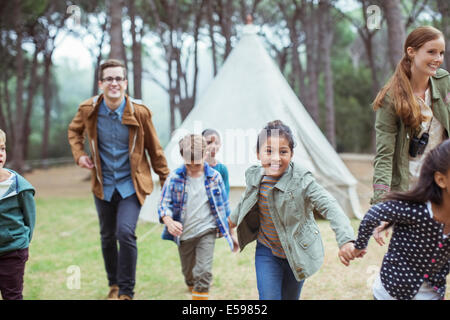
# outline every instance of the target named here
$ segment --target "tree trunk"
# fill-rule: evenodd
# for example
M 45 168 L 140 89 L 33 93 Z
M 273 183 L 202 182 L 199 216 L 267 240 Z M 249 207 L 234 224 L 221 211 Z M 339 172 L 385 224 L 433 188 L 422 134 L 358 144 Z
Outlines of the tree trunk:
M 141 43 L 143 30 L 141 28 L 138 32 L 136 29 L 137 27 L 135 21 L 136 17 L 136 13 L 134 0 L 129 0 L 128 3 L 129 14 L 131 23 L 132 49 L 133 75 L 133 91 L 134 97 L 138 99 L 142 99 L 142 45 Z
M 190 99 L 189 100 L 191 105 L 189 108 L 188 114 L 191 111 L 195 104 L 197 95 L 198 73 L 199 73 L 198 62 L 198 51 L 199 31 L 201 27 L 202 16 L 203 8 L 206 2 L 210 2 L 207 0 L 198 0 L 196 13 L 195 15 L 194 38 L 194 73 L 192 81 L 193 81 L 193 87 Z M 183 120 L 186 118 L 184 116 Z
M 325 87 L 325 102 L 326 116 L 325 120 L 326 128 L 326 135 L 331 145 L 336 149 L 335 111 L 334 100 L 333 75 L 331 61 L 331 48 L 333 41 L 333 34 L 329 0 L 319 0 L 319 11 L 321 16 L 320 27 L 320 41 L 321 47 Z
M 207 1 L 207 11 L 208 23 L 209 35 L 211 43 L 211 50 L 213 66 L 213 73 L 214 77 L 216 76 L 218 68 L 217 67 L 217 61 L 216 44 L 214 36 L 214 24 L 215 26 L 213 15 L 212 1 Z
M 102 26 L 102 30 L 100 42 L 98 46 L 98 54 L 96 60 L 96 62 L 94 68 L 94 82 L 92 96 L 94 96 L 98 95 L 99 91 L 98 82 L 100 80 L 98 74 L 102 58 L 102 50 L 104 42 L 107 27 L 108 21 L 105 17 L 105 21 Z
M 34 97 L 36 90 L 39 85 L 38 79 L 37 78 L 37 74 L 38 60 L 37 58 L 39 53 L 38 44 L 35 43 L 35 50 L 30 71 L 30 78 L 28 86 L 27 95 L 27 104 L 25 112 L 24 121 L 24 143 L 23 148 L 24 158 L 26 159 L 28 154 L 29 138 L 30 133 L 31 135 L 31 130 L 30 121 L 34 103 Z
M 450 68 L 450 4 L 449 0 L 437 0 L 437 6 L 439 11 L 441 15 L 441 30 L 443 33 L 445 38 L 446 46 L 446 50 L 444 56 L 444 66 L 448 71 Z
M 109 0 L 109 5 L 110 27 L 109 31 L 110 37 L 110 51 L 109 58 L 121 60 L 125 63 L 126 59 L 123 48 L 124 46 L 123 42 L 122 27 L 122 14 L 123 0 Z
M 51 105 L 51 89 L 50 85 L 51 73 L 52 55 L 53 51 L 44 54 L 44 67 L 43 86 L 44 108 L 44 124 L 43 129 L 42 140 L 41 159 L 45 160 L 48 159 L 48 151 L 49 141 L 50 127 Z M 44 162 L 44 167 L 46 166 Z
M 12 141 L 12 145 L 14 144 L 16 133 L 15 135 L 16 129 L 15 122 L 13 116 L 13 112 L 11 106 L 11 101 L 9 92 L 8 87 L 8 74 L 6 73 L 4 74 L 3 75 L 3 83 L 4 99 L 6 110 L 6 119 L 5 119 L 7 123 L 5 129 L 7 130 L 5 130 L 8 135 L 8 139 L 6 140 Z M 14 153 L 14 148 L 11 148 L 12 151 L 9 156 L 10 160 L 13 160 L 14 156 L 13 151 Z
M 396 66 L 403 56 L 403 44 L 406 38 L 405 31 L 405 25 L 404 18 L 402 13 L 401 2 L 400 0 L 390 0 L 388 1 L 382 1 L 382 5 L 384 9 L 387 23 L 388 35 L 388 39 L 389 59 L 391 66 L 392 70 L 395 70 Z
M 15 45 L 16 51 L 15 67 L 16 71 L 16 85 L 15 118 L 15 137 L 12 148 L 13 152 L 13 159 L 14 159 L 12 167 L 20 173 L 23 169 L 24 165 L 23 142 L 24 143 L 23 102 L 24 78 L 24 61 L 22 47 L 23 39 L 23 35 L 21 7 L 21 0 L 16 0 L 14 8 L 15 25 L 15 29 L 17 36 Z
M 298 50 L 300 46 L 299 33 L 297 27 L 297 22 L 303 11 L 300 7 L 296 7 L 293 14 L 289 16 L 288 10 L 283 2 L 279 2 L 278 5 L 280 9 L 287 24 L 289 30 L 291 58 L 292 69 L 290 77 L 290 85 L 298 95 L 301 101 L 308 101 L 308 98 L 306 96 L 307 90 L 305 90 L 305 75 L 302 67 Z M 280 68 L 285 66 L 280 66 Z
M 307 109 L 315 122 L 318 126 L 320 123 L 319 114 L 318 83 L 318 76 L 319 72 L 318 67 L 319 59 L 318 55 L 319 51 L 317 45 L 318 43 L 317 30 L 315 17 L 317 13 L 314 7 L 314 3 L 309 3 L 309 10 L 306 10 L 302 20 L 305 32 L 307 63 L 306 62 L 307 68 L 308 84 L 307 88 L 308 96 L 306 104 Z
M 8 132 L 7 127 L 7 123 L 5 115 L 5 113 L 3 110 L 3 95 L 0 89 L 0 130 L 1 128 L 4 132 Z
M 220 9 L 218 13 L 220 18 L 220 22 L 222 33 L 222 35 L 225 39 L 225 51 L 223 57 L 223 61 L 225 61 L 232 49 L 231 42 L 232 31 L 232 27 L 233 23 L 232 24 L 233 4 L 233 0 L 220 0 L 218 2 Z

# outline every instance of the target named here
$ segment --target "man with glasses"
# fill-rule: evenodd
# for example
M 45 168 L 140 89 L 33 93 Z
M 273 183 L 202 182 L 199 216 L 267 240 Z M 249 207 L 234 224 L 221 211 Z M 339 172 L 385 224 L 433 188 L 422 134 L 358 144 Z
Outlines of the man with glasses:
M 152 192 L 153 186 L 150 167 L 158 174 L 162 186 L 169 173 L 166 160 L 155 129 L 152 122 L 152 114 L 146 106 L 126 95 L 127 82 L 125 66 L 121 61 L 110 59 L 101 64 L 99 71 L 99 87 L 103 93 L 81 103 L 76 114 L 68 128 L 68 137 L 74 158 L 78 165 L 91 171 L 92 190 L 100 224 L 100 231 L 103 257 L 110 288 L 108 299 L 128 300 L 133 298 L 134 292 L 137 256 L 137 249 L 135 231 L 140 210 L 146 196 Z M 84 147 L 85 136 L 87 135 L 90 155 L 85 152 Z

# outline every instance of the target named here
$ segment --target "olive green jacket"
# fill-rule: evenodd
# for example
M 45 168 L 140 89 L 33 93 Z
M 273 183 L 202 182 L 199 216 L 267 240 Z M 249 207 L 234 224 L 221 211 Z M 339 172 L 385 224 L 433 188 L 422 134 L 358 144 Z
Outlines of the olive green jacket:
M 270 213 L 289 264 L 297 280 L 299 281 L 314 274 L 322 265 L 324 256 L 324 250 L 319 228 L 314 218 L 313 211 L 319 213 L 329 220 L 336 235 L 336 239 L 339 247 L 355 239 L 354 232 L 349 220 L 336 201 L 323 187 L 318 184 L 310 172 L 297 164 L 291 162 L 287 170 L 267 195 Z M 263 170 L 261 166 L 253 166 L 246 170 L 246 189 L 239 203 L 230 216 L 230 220 L 237 226 L 238 239 L 241 250 L 249 243 L 256 239 L 259 231 L 259 218 L 258 201 L 260 184 L 263 177 Z
M 381 201 L 384 194 L 390 191 L 406 191 L 409 187 L 409 148 L 410 140 L 416 133 L 414 129 L 406 126 L 396 113 L 393 103 L 388 94 L 385 98 L 383 106 L 376 111 L 376 119 L 375 123 L 376 137 L 376 153 L 374 161 L 374 166 L 373 187 L 374 193 L 371 200 L 371 204 Z M 433 114 L 446 130 L 448 135 L 450 127 L 450 76 L 448 72 L 440 68 L 436 75 L 431 78 L 431 96 L 433 108 Z

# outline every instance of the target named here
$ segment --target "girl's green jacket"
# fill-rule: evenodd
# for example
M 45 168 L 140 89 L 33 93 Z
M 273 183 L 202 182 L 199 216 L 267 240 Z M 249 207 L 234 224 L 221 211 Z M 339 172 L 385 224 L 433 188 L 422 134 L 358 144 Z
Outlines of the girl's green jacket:
M 316 181 L 309 171 L 297 164 L 291 162 L 287 170 L 275 185 L 268 193 L 268 205 L 276 230 L 290 266 L 297 280 L 299 281 L 308 277 L 315 273 L 322 266 L 324 255 L 324 250 L 319 228 L 314 218 L 313 212 L 319 213 L 330 221 L 331 227 L 335 231 L 337 243 L 339 247 L 350 241 L 354 241 L 354 231 L 347 216 L 342 210 L 335 199 L 320 185 Z M 230 216 L 230 220 L 236 225 L 239 243 L 241 250 L 249 243 L 256 239 L 259 229 L 259 215 L 258 204 L 259 190 L 264 171 L 261 166 L 253 166 L 246 170 L 246 189 L 239 203 Z

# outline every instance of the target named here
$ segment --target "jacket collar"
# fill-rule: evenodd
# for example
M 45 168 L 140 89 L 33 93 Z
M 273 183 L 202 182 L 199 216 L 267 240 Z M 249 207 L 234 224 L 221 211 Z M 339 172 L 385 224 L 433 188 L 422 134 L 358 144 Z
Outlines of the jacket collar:
M 432 98 L 433 100 L 437 100 L 441 98 L 441 95 L 438 86 L 434 77 L 430 77 L 431 86 L 431 90 Z
M 291 161 L 288 167 L 274 186 L 275 189 L 275 187 L 284 192 L 286 191 L 292 177 L 294 168 L 294 163 Z M 264 169 L 260 166 L 259 165 L 258 170 L 255 174 L 250 177 L 249 182 L 252 186 L 258 187 L 259 186 L 264 175 Z
M 214 175 L 214 169 L 206 162 L 204 162 L 204 173 L 207 178 L 212 178 Z M 184 177 L 182 178 L 187 178 L 187 174 L 186 167 L 184 164 L 182 166 L 177 169 L 176 169 L 175 173 L 178 175 Z
M 291 161 L 287 169 L 286 170 L 275 185 L 274 187 L 275 187 L 284 192 L 286 191 L 288 186 L 292 179 L 294 165 L 295 164 Z
M 132 99 L 127 95 L 125 95 L 126 103 L 124 111 L 122 115 L 122 124 L 126 125 L 139 126 L 139 124 L 134 115 L 135 113 L 134 104 L 133 106 Z M 104 99 L 104 94 L 99 95 L 92 98 L 92 102 L 93 108 L 91 112 L 89 113 L 88 118 L 92 117 L 92 116 L 97 114 L 101 104 Z
M 439 89 L 440 89 L 437 82 L 440 79 L 449 75 L 449 74 L 446 70 L 442 69 L 438 69 L 437 74 L 431 77 L 430 76 L 431 87 L 432 97 L 434 100 L 442 98 L 441 93 Z

